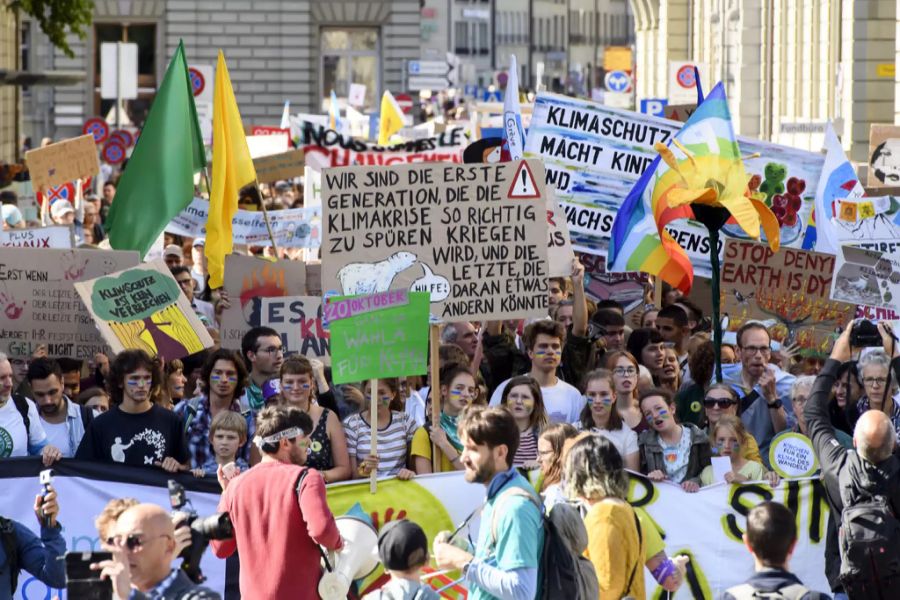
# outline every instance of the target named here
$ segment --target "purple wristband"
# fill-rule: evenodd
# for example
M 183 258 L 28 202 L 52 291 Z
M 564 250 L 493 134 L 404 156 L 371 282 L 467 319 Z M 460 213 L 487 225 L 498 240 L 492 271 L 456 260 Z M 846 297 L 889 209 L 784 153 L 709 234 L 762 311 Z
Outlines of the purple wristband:
M 665 580 L 676 572 L 677 568 L 673 562 L 668 557 L 662 562 L 656 568 L 652 570 L 652 575 L 659 584 L 663 584 Z

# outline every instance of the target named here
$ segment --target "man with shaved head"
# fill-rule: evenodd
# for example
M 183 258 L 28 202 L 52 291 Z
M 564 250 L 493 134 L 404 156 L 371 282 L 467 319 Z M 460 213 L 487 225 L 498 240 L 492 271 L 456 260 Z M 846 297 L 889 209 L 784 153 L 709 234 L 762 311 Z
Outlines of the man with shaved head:
M 879 548 L 866 547 L 867 542 L 857 542 L 859 532 L 864 528 L 870 542 L 888 539 L 900 529 L 896 516 L 900 514 L 900 460 L 893 454 L 898 440 L 888 414 L 878 410 L 868 410 L 861 415 L 854 429 L 853 450 L 845 450 L 837 439 L 829 415 L 828 405 L 836 376 L 842 364 L 852 360 L 851 322 L 835 343 L 830 356 L 816 379 L 804 409 L 807 434 L 812 441 L 821 466 L 825 489 L 832 511 L 842 528 L 840 581 L 831 581 L 836 598 L 895 598 L 893 588 L 900 584 L 900 547 L 887 542 Z M 894 338 L 889 323 L 878 323 L 885 351 L 891 358 L 891 368 L 888 374 L 900 379 L 900 344 Z M 869 559 L 857 559 L 860 549 L 865 552 Z M 884 564 L 894 565 L 889 568 L 880 568 Z
M 174 527 L 170 516 L 162 507 L 151 504 L 136 504 L 121 514 L 116 522 L 114 540 L 116 549 L 113 560 L 104 561 L 91 567 L 101 570 L 101 577 L 112 579 L 115 599 L 194 600 L 219 600 L 221 595 L 213 591 L 193 584 L 183 571 L 172 567 L 177 551 Z

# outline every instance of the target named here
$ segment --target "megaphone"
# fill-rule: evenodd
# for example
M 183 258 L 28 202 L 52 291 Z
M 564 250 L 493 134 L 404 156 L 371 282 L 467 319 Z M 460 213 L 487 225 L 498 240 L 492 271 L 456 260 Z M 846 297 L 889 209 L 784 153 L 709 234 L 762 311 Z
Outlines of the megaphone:
M 318 586 L 318 592 L 321 600 L 345 600 L 353 580 L 365 578 L 375 570 L 379 564 L 378 547 L 378 536 L 375 529 L 370 523 L 353 516 L 344 515 L 335 519 L 339 531 L 344 541 L 343 549 L 333 557 L 332 569 L 323 574 Z

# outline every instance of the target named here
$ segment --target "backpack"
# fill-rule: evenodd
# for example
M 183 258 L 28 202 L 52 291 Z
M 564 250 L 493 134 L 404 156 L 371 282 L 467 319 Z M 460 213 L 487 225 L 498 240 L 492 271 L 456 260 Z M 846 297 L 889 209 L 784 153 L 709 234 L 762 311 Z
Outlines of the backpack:
M 900 524 L 887 498 L 882 495 L 875 495 L 866 498 L 862 501 L 844 508 L 841 517 L 839 540 L 841 566 L 839 578 L 848 596 L 854 600 L 887 600 L 895 597 L 896 588 L 900 583 Z
M 526 498 L 536 506 L 540 512 L 544 531 L 544 542 L 539 563 L 539 574 L 541 581 L 537 598 L 544 600 L 563 598 L 570 600 L 592 600 L 597 597 L 599 586 L 592 564 L 586 558 L 576 554 L 551 517 L 544 514 L 541 503 L 530 493 L 520 487 L 512 487 L 500 493 L 492 512 L 491 533 L 492 545 L 496 544 L 499 506 L 505 497 L 519 496 Z M 566 505 L 557 505 L 553 510 L 563 507 L 572 509 Z
M 30 444 L 30 428 L 29 407 L 27 401 L 23 396 L 17 394 L 13 394 L 12 397 L 13 402 L 16 408 L 22 417 L 26 433 L 26 440 L 29 440 Z
M 811 591 L 801 584 L 793 584 L 783 587 L 776 591 L 767 592 L 758 590 L 748 583 L 745 583 L 728 589 L 726 593 L 733 597 L 736 600 L 800 600 Z
M 0 565 L 0 569 L 5 567 L 9 570 L 11 587 L 10 594 L 14 595 L 17 588 L 18 578 L 20 568 L 19 564 L 18 545 L 18 541 L 12 521 L 0 516 L 0 543 L 6 556 L 6 564 Z

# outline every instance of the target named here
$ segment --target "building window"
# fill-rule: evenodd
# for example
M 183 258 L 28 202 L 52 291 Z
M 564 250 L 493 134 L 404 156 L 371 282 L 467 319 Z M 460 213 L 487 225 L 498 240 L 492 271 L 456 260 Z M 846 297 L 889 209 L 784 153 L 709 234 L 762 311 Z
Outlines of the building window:
M 365 106 L 376 106 L 376 99 L 380 98 L 379 39 L 379 31 L 375 28 L 322 28 L 320 32 L 321 62 L 321 96 L 323 107 L 329 99 L 332 89 L 338 97 L 348 97 L 351 83 L 366 85 Z
M 104 117 L 115 109 L 115 99 L 101 99 L 100 94 L 101 72 L 101 44 L 118 42 L 135 43 L 138 47 L 138 98 L 124 101 L 125 113 L 133 125 L 138 127 L 142 126 L 157 91 L 156 65 L 157 47 L 157 25 L 153 23 L 94 23 L 94 91 L 93 114 Z

